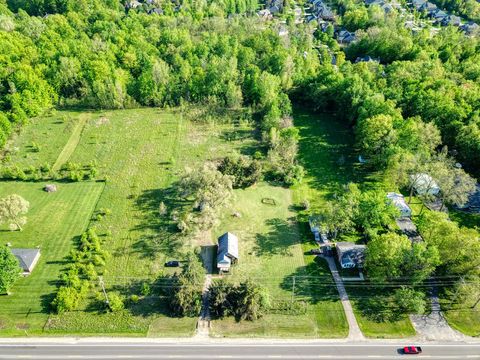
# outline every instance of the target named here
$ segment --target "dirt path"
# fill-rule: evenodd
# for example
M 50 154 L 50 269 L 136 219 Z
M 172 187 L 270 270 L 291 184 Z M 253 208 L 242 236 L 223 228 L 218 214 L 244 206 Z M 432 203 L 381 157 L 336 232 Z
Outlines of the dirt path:
M 349 327 L 349 334 L 347 339 L 353 341 L 365 340 L 365 339 L 360 329 L 355 316 L 345 288 L 341 277 L 338 272 L 338 270 L 335 261 L 332 257 L 327 256 L 323 257 L 327 262 L 337 287 L 338 292 L 342 303 Z
M 87 122 L 88 118 L 87 114 L 81 114 L 73 130 L 71 135 L 58 157 L 52 168 L 55 172 L 56 171 L 60 170 L 61 166 L 67 162 L 75 150 L 80 140 L 82 132 Z

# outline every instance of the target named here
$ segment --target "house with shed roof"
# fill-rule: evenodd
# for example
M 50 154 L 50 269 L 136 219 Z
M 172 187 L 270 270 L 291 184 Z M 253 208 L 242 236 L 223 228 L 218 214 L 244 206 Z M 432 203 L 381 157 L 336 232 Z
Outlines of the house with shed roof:
M 32 271 L 36 265 L 40 257 L 40 249 L 11 248 L 11 253 L 18 259 L 19 265 L 23 271 L 23 275 L 29 275 Z
M 224 272 L 228 272 L 233 264 L 237 263 L 239 257 L 238 244 L 238 240 L 237 236 L 229 232 L 227 232 L 218 238 L 217 261 L 217 267 L 220 273 Z
M 400 211 L 400 218 L 407 218 L 411 217 L 412 213 L 411 209 L 406 202 L 404 196 L 401 194 L 393 192 L 389 192 L 388 194 L 387 192 L 387 197 L 388 201 Z
M 365 260 L 365 255 L 366 245 L 359 245 L 349 242 L 336 242 L 336 248 L 338 260 L 342 268 L 362 268 Z
M 340 30 L 337 35 L 337 39 L 339 43 L 344 44 L 349 44 L 356 40 L 355 33 L 347 31 L 348 30 Z

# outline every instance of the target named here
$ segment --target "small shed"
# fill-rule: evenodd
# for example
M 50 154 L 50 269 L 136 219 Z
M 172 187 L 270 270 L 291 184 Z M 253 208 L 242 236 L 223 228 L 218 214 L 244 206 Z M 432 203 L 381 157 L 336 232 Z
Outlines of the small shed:
M 20 266 L 23 270 L 23 274 L 26 275 L 30 274 L 36 265 L 40 257 L 40 249 L 13 248 L 12 247 L 11 251 L 13 255 L 17 258 Z
M 416 193 L 420 195 L 430 195 L 435 196 L 440 193 L 440 188 L 433 178 L 429 175 L 425 173 L 419 173 L 410 176 L 410 180 Z
M 338 260 L 342 268 L 363 268 L 365 256 L 366 245 L 359 245 L 349 242 L 337 242 L 336 247 Z
M 220 273 L 223 272 L 229 272 L 231 265 L 237 263 L 239 257 L 238 248 L 238 240 L 237 236 L 229 232 L 227 232 L 218 238 L 217 263 L 217 267 Z
M 401 194 L 393 192 L 389 192 L 388 194 L 387 192 L 387 198 L 389 202 L 397 208 L 400 212 L 400 218 L 407 218 L 411 217 L 412 213 L 411 209 L 406 202 L 404 196 Z

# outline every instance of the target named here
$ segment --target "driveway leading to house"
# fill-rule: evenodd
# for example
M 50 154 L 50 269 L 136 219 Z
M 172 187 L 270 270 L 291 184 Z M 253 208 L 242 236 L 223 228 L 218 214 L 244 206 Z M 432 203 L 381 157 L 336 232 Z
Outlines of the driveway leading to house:
M 338 271 L 334 258 L 327 256 L 323 257 L 327 262 L 336 285 L 345 313 L 348 322 L 349 328 L 349 334 L 347 339 L 356 341 L 365 339 L 360 329 L 358 324 L 351 304 L 349 299 L 341 277 Z
M 434 287 L 430 298 L 431 302 L 431 313 L 427 315 L 411 315 L 410 318 L 418 335 L 422 340 L 437 341 L 462 341 L 469 338 L 465 335 L 460 333 L 449 326 L 441 311 L 438 295 L 438 289 Z

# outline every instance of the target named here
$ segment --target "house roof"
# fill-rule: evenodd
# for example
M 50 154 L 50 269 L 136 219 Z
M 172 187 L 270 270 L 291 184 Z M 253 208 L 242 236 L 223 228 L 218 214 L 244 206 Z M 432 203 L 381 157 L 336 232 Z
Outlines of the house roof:
M 237 236 L 229 232 L 227 232 L 218 238 L 217 262 L 218 263 L 222 262 L 226 262 L 230 264 L 232 258 L 237 259 L 239 258 L 238 249 L 238 240 Z
M 439 193 L 440 189 L 438 185 L 433 178 L 429 175 L 425 173 L 419 173 L 410 176 L 412 182 L 414 182 L 414 187 L 417 192 L 417 193 L 424 194 L 428 192 L 429 193 L 433 195 L 435 195 Z
M 342 266 L 346 264 L 351 263 L 358 267 L 362 267 L 365 259 L 365 255 L 366 245 L 360 245 L 349 242 L 337 242 L 336 244 L 337 254 L 340 262 Z
M 406 212 L 407 213 L 411 213 L 411 210 L 407 203 L 406 203 L 403 195 L 398 193 L 393 192 L 389 192 L 388 194 L 387 192 L 387 197 L 395 207 L 399 209 L 402 213 Z
M 14 256 L 18 259 L 20 267 L 26 272 L 31 272 L 35 266 L 40 256 L 40 249 L 34 249 L 16 248 L 12 248 L 11 251 Z

